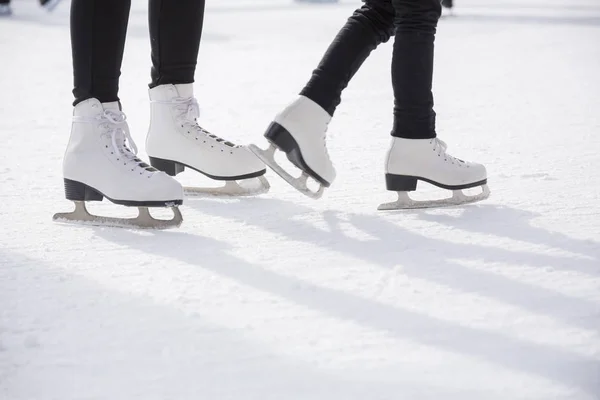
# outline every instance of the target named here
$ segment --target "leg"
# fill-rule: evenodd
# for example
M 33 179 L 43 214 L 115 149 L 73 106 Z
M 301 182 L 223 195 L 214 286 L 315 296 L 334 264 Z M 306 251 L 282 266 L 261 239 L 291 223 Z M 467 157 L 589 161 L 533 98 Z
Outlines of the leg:
M 400 192 L 398 202 L 381 205 L 379 209 L 413 208 L 463 204 L 484 199 L 489 195 L 486 184 L 487 174 L 484 165 L 462 161 L 446 153 L 446 144 L 436 138 L 435 115 L 433 108 L 432 81 L 433 75 L 434 44 L 437 22 L 441 13 L 441 5 L 439 0 L 392 0 L 396 14 L 394 23 L 396 27 L 392 65 L 392 80 L 395 98 L 393 136 L 391 148 L 388 153 L 386 164 L 386 185 L 388 190 Z M 408 192 L 416 190 L 418 181 L 424 181 L 444 189 L 452 190 L 454 195 L 450 198 L 434 201 L 416 202 L 408 198 Z M 482 185 L 482 193 L 475 196 L 466 196 L 461 190 Z
M 174 218 L 166 221 L 156 220 L 150 217 L 147 207 L 174 207 L 182 203 L 183 193 L 181 186 L 171 178 L 151 168 L 136 156 L 137 149 L 131 137 L 125 116 L 118 101 L 118 86 L 130 4 L 130 0 L 73 0 L 71 10 L 71 33 L 75 87 L 73 91 L 75 98 L 71 134 L 63 162 L 63 173 L 66 199 L 76 202 L 75 212 L 56 214 L 54 219 L 106 225 L 151 228 L 164 228 L 178 226 L 182 221 L 180 212 L 174 208 Z M 119 219 L 94 216 L 88 213 L 85 205 L 85 201 L 101 201 L 105 197 L 116 204 L 140 207 L 140 216 L 134 219 Z
M 91 98 L 95 98 L 102 102 L 111 102 L 118 101 L 119 78 L 124 49 L 131 0 L 72 0 L 70 21 L 74 79 L 74 86 L 73 93 L 75 97 L 74 105 Z
M 205 5 L 205 0 L 149 0 L 149 25 L 150 29 L 152 66 L 151 73 L 152 80 L 150 87 L 167 84 L 180 84 L 193 83 L 202 31 Z
M 250 147 L 260 158 L 285 180 L 300 191 L 310 197 L 317 198 L 321 196 L 325 187 L 329 187 L 335 178 L 336 173 L 325 146 L 325 138 L 327 127 L 337 107 L 341 101 L 341 93 L 369 55 L 380 43 L 388 41 L 393 34 L 394 29 L 393 25 L 394 13 L 390 0 L 366 0 L 364 6 L 354 12 L 332 42 L 309 81 L 300 94 L 299 98 L 277 115 L 264 135 L 271 144 L 270 150 L 264 151 L 255 146 Z M 294 178 L 275 162 L 273 154 L 276 148 L 286 152 L 288 160 L 302 171 L 301 178 Z M 320 183 L 320 189 L 316 192 L 310 191 L 306 185 L 308 176 Z
M 268 188 L 268 183 L 262 176 L 266 171 L 264 165 L 249 151 L 243 147 L 236 147 L 230 142 L 210 133 L 198 125 L 199 109 L 194 95 L 193 84 L 201 37 L 205 4 L 205 0 L 150 0 L 149 9 L 149 19 L 153 66 L 151 72 L 152 82 L 150 83 L 151 121 L 146 143 L 146 147 L 152 166 L 166 172 L 170 175 L 176 175 L 188 167 L 216 180 L 231 181 L 219 188 L 186 188 L 187 195 L 202 194 L 248 195 L 265 192 Z M 260 185 L 253 188 L 242 187 L 234 181 L 258 178 Z
M 441 5 L 439 0 L 392 0 L 395 11 L 395 20 L 396 34 L 394 44 L 392 64 L 392 80 L 395 100 L 393 136 L 408 138 L 432 138 L 436 137 L 435 128 L 435 113 L 433 109 L 432 83 L 434 56 L 434 42 L 437 24 L 439 18 L 441 14 Z
M 394 32 L 393 20 L 394 12 L 390 0 L 366 0 L 364 6 L 356 10 L 339 32 L 327 50 L 318 66 L 314 71 L 311 78 L 300 94 L 312 100 L 332 115 L 341 101 L 341 93 L 369 55 L 379 44 L 387 42 Z

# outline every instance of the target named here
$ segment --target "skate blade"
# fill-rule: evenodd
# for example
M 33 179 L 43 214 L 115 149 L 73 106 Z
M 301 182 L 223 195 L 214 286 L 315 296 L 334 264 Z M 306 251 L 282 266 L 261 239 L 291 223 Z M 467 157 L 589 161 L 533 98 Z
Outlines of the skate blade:
M 225 185 L 221 187 L 210 188 L 198 187 L 184 187 L 184 191 L 185 195 L 191 197 L 214 196 L 254 196 L 266 193 L 270 190 L 270 185 L 267 179 L 263 176 L 259 176 L 258 179 L 259 186 L 254 185 L 251 187 L 246 185 L 242 186 L 238 181 L 226 181 Z M 243 180 L 240 182 L 254 181 L 254 177 L 250 179 Z
M 276 146 L 272 145 L 266 150 L 261 149 L 255 145 L 251 144 L 249 148 L 260 160 L 294 188 L 303 194 L 313 199 L 318 199 L 322 197 L 325 188 L 321 183 L 317 182 L 319 185 L 319 189 L 315 191 L 310 190 L 307 185 L 309 175 L 303 171 L 300 177 L 294 177 L 290 174 L 277 163 L 274 158 L 275 151 L 278 150 Z
M 75 205 L 75 210 L 67 213 L 58 213 L 53 216 L 53 220 L 57 222 L 74 223 L 86 225 L 110 227 L 148 229 L 166 229 L 178 227 L 182 224 L 183 220 L 182 215 L 178 207 L 174 206 L 170 207 L 174 214 L 173 218 L 169 220 L 155 219 L 149 212 L 148 207 L 138 207 L 138 216 L 134 218 L 121 218 L 97 216 L 89 213 L 86 207 L 85 202 L 81 201 L 74 201 Z
M 466 195 L 460 190 L 454 190 L 451 198 L 436 200 L 414 200 L 409 197 L 408 192 L 398 192 L 398 200 L 393 202 L 385 203 L 378 206 L 378 210 L 418 209 L 457 206 L 481 201 L 487 199 L 491 193 L 487 185 L 481 185 L 482 193 L 475 195 Z

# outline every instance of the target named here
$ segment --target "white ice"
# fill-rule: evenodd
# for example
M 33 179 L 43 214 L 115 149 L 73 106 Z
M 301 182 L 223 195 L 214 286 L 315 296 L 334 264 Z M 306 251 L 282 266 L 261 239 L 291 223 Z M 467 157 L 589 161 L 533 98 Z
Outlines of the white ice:
M 393 103 L 390 73 L 391 41 L 375 51 L 351 83 L 331 125 L 328 143 L 339 177 L 319 202 L 303 197 L 270 172 L 271 193 L 255 198 L 233 199 L 198 198 L 185 200 L 183 226 L 178 230 L 154 232 L 63 225 L 51 222 L 52 213 L 71 209 L 63 194 L 61 164 L 70 128 L 72 75 L 67 0 L 49 15 L 32 0 L 13 1 L 14 16 L 0 21 L 0 400 L 190 400 L 195 399 L 244 400 L 555 399 L 591 400 L 600 398 L 600 2 L 596 0 L 457 0 L 454 16 L 441 19 L 436 44 L 435 88 L 438 135 L 448 143 L 450 154 L 487 164 L 492 197 L 479 204 L 440 210 L 383 213 L 376 210 L 377 204 L 395 199 L 384 187 L 383 161 L 389 142 Z M 287 0 L 209 0 L 195 86 L 202 109 L 201 122 L 206 128 L 237 143 L 266 145 L 261 135 L 273 116 L 299 92 L 329 43 L 359 1 L 344 1 L 336 5 L 300 5 Z M 122 73 L 121 97 L 134 137 L 142 152 L 149 115 L 147 90 L 150 63 L 145 0 L 134 0 Z M 99 213 L 135 212 L 105 203 L 90 208 Z M 211 183 L 188 171 L 181 177 L 185 184 Z M 426 187 L 423 196 L 438 194 Z

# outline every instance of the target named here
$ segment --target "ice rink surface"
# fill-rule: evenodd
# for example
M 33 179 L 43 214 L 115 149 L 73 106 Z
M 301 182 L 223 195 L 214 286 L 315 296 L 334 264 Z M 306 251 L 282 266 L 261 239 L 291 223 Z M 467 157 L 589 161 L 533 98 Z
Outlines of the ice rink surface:
M 168 231 L 144 231 L 64 225 L 51 222 L 52 213 L 71 209 L 63 194 L 61 162 L 70 131 L 72 74 L 67 1 L 47 15 L 34 1 L 14 1 L 14 16 L 0 21 L 0 400 L 7 400 L 334 400 L 526 400 L 598 400 L 600 396 L 600 6 L 599 0 L 457 0 L 454 15 L 441 19 L 438 30 L 434 86 L 439 137 L 448 143 L 450 154 L 486 164 L 492 196 L 482 203 L 446 209 L 386 213 L 375 210 L 378 204 L 395 198 L 384 187 L 383 162 L 390 140 L 393 100 L 390 75 L 391 41 L 374 52 L 349 86 L 329 130 L 328 145 L 339 177 L 319 202 L 303 197 L 269 171 L 272 192 L 255 198 L 234 199 L 208 198 L 185 199 L 183 227 Z M 297 95 L 331 40 L 359 1 L 346 1 L 333 5 L 301 5 L 285 0 L 209 0 L 195 86 L 202 111 L 200 123 L 214 133 L 240 144 L 265 144 L 261 135 L 275 114 Z M 146 2 L 134 0 L 122 72 L 121 99 L 142 158 L 149 117 L 148 88 L 150 65 Z M 97 213 L 121 215 L 134 212 L 105 202 L 91 207 Z M 180 177 L 185 184 L 212 184 L 188 170 Z M 425 186 L 421 196 L 437 194 Z

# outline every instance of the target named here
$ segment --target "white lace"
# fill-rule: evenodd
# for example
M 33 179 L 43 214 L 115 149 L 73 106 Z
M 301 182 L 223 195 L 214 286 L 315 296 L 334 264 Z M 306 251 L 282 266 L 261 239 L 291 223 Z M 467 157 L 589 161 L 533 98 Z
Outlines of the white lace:
M 100 127 L 104 129 L 101 135 L 108 135 L 110 138 L 114 154 L 117 154 L 117 161 L 123 161 L 124 165 L 131 163 L 135 164 L 133 170 L 136 168 L 144 169 L 139 174 L 154 172 L 143 161 L 136 157 L 138 149 L 130 133 L 128 125 L 126 122 L 126 114 L 119 110 L 107 109 L 103 113 L 92 118 L 86 117 L 74 117 L 74 120 L 89 122 L 96 122 L 100 121 Z M 131 149 L 127 147 L 126 143 L 128 143 Z
M 126 123 L 126 115 L 121 111 L 108 109 L 104 111 L 100 118 L 108 120 L 108 124 L 104 124 L 107 133 L 111 134 L 111 141 L 115 152 L 122 154 L 129 154 L 133 156 L 137 154 L 138 149 L 130 134 L 128 126 Z M 127 148 L 125 144 L 127 141 L 132 149 Z
M 232 147 L 239 147 L 230 142 L 211 133 L 200 126 L 197 121 L 200 116 L 200 108 L 196 99 L 192 97 L 188 98 L 177 97 L 165 102 L 174 105 L 175 110 L 179 113 L 176 117 L 177 121 L 184 127 L 189 127 L 197 133 L 205 136 L 219 143 Z M 164 102 L 158 101 L 160 103 Z
M 443 141 L 436 137 L 430 140 L 430 144 L 433 144 L 433 151 L 437 151 L 438 156 L 443 156 L 445 161 L 449 161 L 453 164 L 458 164 L 459 167 L 467 164 L 464 161 L 452 156 L 446 152 L 447 148 L 447 144 Z

